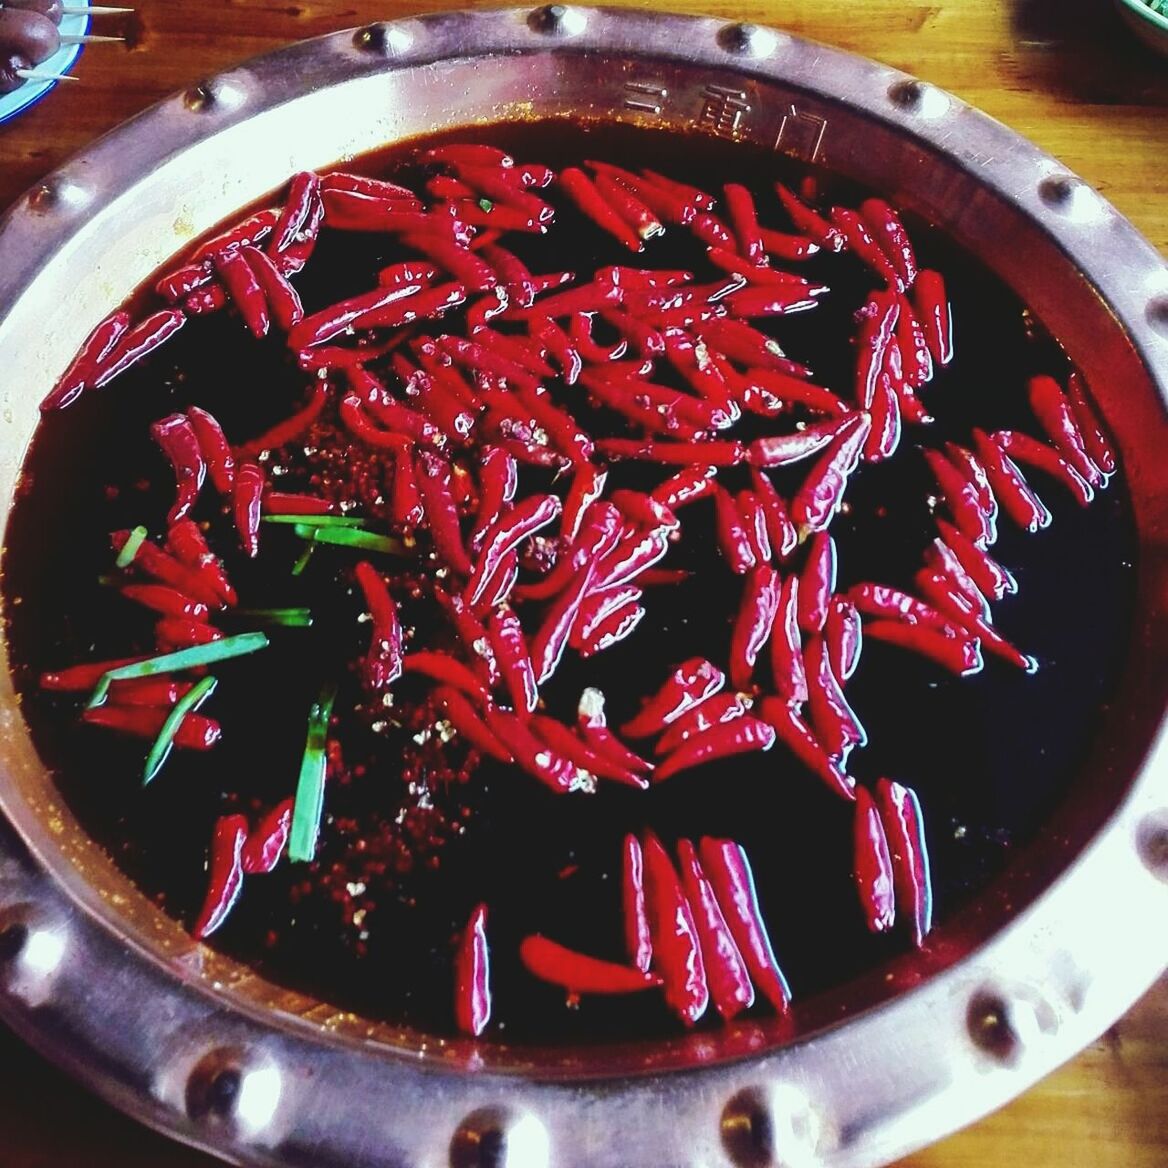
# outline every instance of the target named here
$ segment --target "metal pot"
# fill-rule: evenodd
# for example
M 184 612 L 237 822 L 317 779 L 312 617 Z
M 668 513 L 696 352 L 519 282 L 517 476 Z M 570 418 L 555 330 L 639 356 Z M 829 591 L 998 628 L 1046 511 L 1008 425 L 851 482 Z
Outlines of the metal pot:
M 145 899 L 79 829 L 32 748 L 6 668 L 0 675 L 0 1016 L 114 1104 L 170 1134 L 240 1163 L 261 1165 L 430 1166 L 824 1166 L 855 1168 L 883 1163 L 973 1120 L 1018 1093 L 1097 1036 L 1150 984 L 1168 962 L 1168 933 L 1156 926 L 1168 908 L 1168 670 L 1168 461 L 1163 457 L 1168 376 L 1168 266 L 1106 202 L 1051 158 L 945 93 L 888 68 L 763 28 L 647 12 L 554 7 L 413 17 L 302 43 L 196 85 L 150 110 L 45 179 L 0 223 L 0 420 L 0 509 L 6 517 L 41 398 L 92 326 L 188 241 L 303 168 L 320 168 L 408 135 L 476 122 L 556 113 L 679 127 L 762 144 L 846 174 L 933 220 L 1009 282 L 1058 336 L 1094 387 L 1122 450 L 1140 542 L 1137 620 L 1124 681 L 1080 781 L 1040 841 L 1025 851 L 1002 884 L 950 925 L 917 986 L 878 976 L 806 1005 L 793 1031 L 762 1022 L 635 1048 L 532 1051 L 436 1038 L 367 1021 L 279 987 L 196 943 Z

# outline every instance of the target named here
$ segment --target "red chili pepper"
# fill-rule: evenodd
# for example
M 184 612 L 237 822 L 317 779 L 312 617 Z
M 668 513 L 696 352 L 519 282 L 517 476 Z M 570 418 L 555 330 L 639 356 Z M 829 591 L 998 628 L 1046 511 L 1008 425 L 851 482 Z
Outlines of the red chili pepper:
M 715 509 L 715 524 L 718 547 L 734 574 L 743 575 L 756 566 L 756 558 L 741 514 L 732 496 L 721 485 L 715 485 L 713 494 Z
M 247 462 L 238 467 L 233 484 L 232 502 L 234 519 L 244 550 L 248 556 L 253 558 L 259 554 L 259 535 L 265 475 L 257 463 Z
M 510 510 L 499 515 L 484 534 L 482 550 L 471 571 L 465 594 L 467 600 L 472 606 L 478 604 L 504 559 L 523 541 L 552 523 L 559 517 L 562 507 L 559 497 L 552 495 L 538 495 L 527 498 Z
M 525 722 L 516 715 L 489 706 L 485 712 L 486 726 L 514 757 L 516 764 L 556 793 L 562 794 L 586 784 L 587 780 L 576 765 L 535 736 Z
M 695 657 L 687 660 L 677 667 L 656 693 L 647 700 L 638 714 L 621 727 L 622 734 L 635 738 L 648 737 L 657 733 L 682 715 L 722 689 L 726 679 L 723 672 L 705 658 Z
M 656 171 L 642 167 L 641 172 L 643 179 L 664 191 L 670 192 L 691 204 L 695 210 L 712 211 L 716 205 L 716 199 L 710 194 L 697 188 L 670 178 Z
M 809 688 L 808 709 L 817 737 L 831 757 L 844 760 L 853 747 L 863 747 L 867 741 L 866 731 L 847 701 L 840 684 L 831 669 L 830 662 L 821 637 L 812 637 L 803 648 Z
M 832 791 L 849 800 L 854 798 L 854 782 L 843 770 L 840 764 L 832 757 L 791 705 L 779 698 L 763 697 L 756 708 L 757 714 L 774 728 L 779 738 L 803 765 L 823 781 Z
M 960 560 L 950 547 L 937 537 L 926 550 L 925 563 L 945 575 L 963 596 L 970 601 L 986 620 L 990 619 L 991 611 L 988 599 L 965 569 Z
M 633 632 L 645 615 L 645 609 L 635 601 L 630 600 L 608 612 L 603 618 L 593 625 L 581 639 L 579 649 L 580 658 L 588 658 L 626 639 Z
M 991 558 L 986 550 L 980 547 L 952 525 L 939 517 L 937 521 L 943 542 L 980 592 L 993 599 L 1000 600 L 1005 594 L 1017 592 L 1017 585 L 1010 573 Z
M 473 570 L 462 539 L 457 509 L 452 493 L 450 464 L 446 460 L 427 452 L 420 452 L 416 461 L 418 487 L 434 546 L 439 558 L 459 574 L 469 576 Z
M 659 975 L 596 958 L 567 948 L 540 935 L 527 936 L 521 943 L 519 953 L 525 968 L 537 978 L 568 990 L 573 997 L 583 994 L 626 994 L 659 987 L 663 981 Z
M 754 985 L 780 1015 L 787 1012 L 791 1000 L 790 988 L 775 956 L 768 932 L 762 916 L 750 863 L 744 848 L 731 840 L 703 837 L 699 844 L 700 861 L 711 885 L 727 925 Z
M 223 638 L 223 633 L 205 622 L 181 617 L 165 617 L 155 624 L 155 640 L 160 651 L 166 652 L 212 642 Z
M 270 309 L 272 317 L 279 328 L 287 332 L 303 319 L 304 313 L 302 302 L 296 290 L 272 259 L 264 253 L 254 248 L 244 247 L 240 252 L 258 283 Z
M 856 792 L 856 804 L 853 835 L 854 861 L 854 880 L 867 927 L 873 932 L 886 932 L 892 928 L 895 920 L 895 898 L 892 862 L 881 817 L 867 788 L 859 787 Z
M 622 168 L 606 163 L 588 160 L 587 165 L 596 172 L 598 187 L 602 178 L 628 191 L 668 224 L 687 225 L 697 213 L 693 203 L 676 192 L 644 179 Z
M 793 498 L 791 506 L 791 519 L 804 531 L 822 533 L 827 527 L 843 499 L 850 477 L 857 467 L 862 449 L 872 426 L 870 414 L 862 413 L 850 416 L 812 468 L 803 484 Z
M 902 431 L 900 400 L 887 373 L 881 373 L 878 380 L 874 398 L 870 406 L 871 428 L 863 447 L 862 454 L 865 461 L 874 462 L 882 461 L 892 456 L 898 447 Z
M 249 835 L 244 844 L 241 854 L 242 872 L 247 875 L 268 874 L 274 870 L 285 850 L 290 833 L 294 799 L 288 798 L 272 808 Z
M 81 716 L 84 722 L 148 740 L 156 740 L 170 712 L 170 707 L 156 707 L 127 704 L 123 706 L 108 704 L 83 710 Z M 192 712 L 185 715 L 174 737 L 174 745 L 179 748 L 203 751 L 210 750 L 219 740 L 222 731 L 218 722 L 203 715 Z
M 188 408 L 186 416 L 197 440 L 198 451 L 206 465 L 206 469 L 216 490 L 225 495 L 229 495 L 233 486 L 235 465 L 230 446 L 218 421 L 208 412 L 196 406 Z
M 899 301 L 899 309 L 894 335 L 900 351 L 904 377 L 907 384 L 918 390 L 933 378 L 933 361 L 924 332 L 923 326 L 917 317 L 909 299 L 902 295 Z
M 833 252 L 840 252 L 845 247 L 845 240 L 838 228 L 808 207 L 792 192 L 782 184 L 776 182 L 775 189 L 783 206 L 796 229 L 803 235 L 808 237 L 815 243 Z
M 900 286 L 905 289 L 914 283 L 917 272 L 915 253 L 910 239 L 897 212 L 885 201 L 871 197 L 860 205 L 860 214 L 872 237 L 889 260 L 895 271 Z
M 289 332 L 287 340 L 290 349 L 298 351 L 320 344 L 345 331 L 366 314 L 417 296 L 423 289 L 422 283 L 415 282 L 394 287 L 378 287 L 359 295 L 344 299 L 302 320 Z
M 723 188 L 725 204 L 735 236 L 739 253 L 753 266 L 767 263 L 766 251 L 760 231 L 754 199 L 748 188 L 736 183 L 726 183 Z
M 697 214 L 688 225 L 690 230 L 696 238 L 708 248 L 718 247 L 724 249 L 732 249 L 735 245 L 735 240 L 728 226 L 721 220 L 712 214 L 703 212 Z
M 183 564 L 152 543 L 147 541 L 141 544 L 134 560 L 135 567 L 162 583 L 167 584 L 216 610 L 224 605 L 221 597 L 210 585 L 202 573 Z M 130 534 L 127 530 L 111 533 L 111 543 L 115 552 L 120 552 Z
M 899 318 L 900 302 L 893 293 L 883 290 L 871 295 L 863 311 L 856 339 L 855 393 L 857 402 L 862 408 L 869 408 L 875 400 L 879 378 L 884 366 L 886 351 L 893 336 Z
M 1102 472 L 1091 459 L 1086 450 L 1084 436 L 1075 418 L 1069 399 L 1055 380 L 1047 375 L 1037 375 L 1028 381 L 1028 394 L 1032 410 L 1051 441 L 1066 461 L 1086 482 L 1094 486 L 1102 485 L 1105 480 Z
M 329 386 L 323 382 L 317 382 L 313 387 L 311 396 L 305 407 L 272 427 L 264 433 L 239 447 L 237 453 L 240 459 L 254 459 L 264 452 L 291 444 L 307 432 L 320 416 L 329 398 Z
M 711 997 L 718 1012 L 728 1021 L 753 1004 L 755 993 L 746 964 L 720 906 L 712 884 L 706 874 L 692 842 L 682 838 L 678 843 L 679 863 L 684 890 L 694 916 L 706 970 Z
M 782 412 L 792 405 L 801 405 L 813 412 L 841 418 L 851 412 L 847 404 L 830 390 L 797 377 L 773 370 L 751 368 L 745 376 L 746 385 L 773 398 L 777 405 L 773 410 L 768 409 L 768 413 Z M 818 423 L 817 426 L 826 426 L 830 423 Z
M 204 315 L 218 311 L 225 307 L 227 302 L 227 296 L 221 284 L 213 283 L 190 294 L 182 302 L 182 309 L 188 315 Z
M 647 975 L 652 965 L 653 949 L 645 894 L 642 849 L 635 835 L 630 833 L 625 836 L 622 853 L 622 900 L 627 954 L 636 969 Z
M 253 245 L 271 235 L 273 228 L 280 218 L 280 208 L 266 208 L 246 218 L 224 232 L 206 241 L 197 247 L 192 257 L 194 262 L 212 259 L 219 253 L 235 250 L 244 245 Z
M 948 458 L 962 473 L 975 490 L 979 507 L 994 526 L 998 511 L 997 502 L 984 467 L 978 458 L 966 448 L 954 442 L 945 442 L 945 451 Z
M 443 652 L 426 650 L 415 650 L 402 657 L 401 668 L 403 672 L 420 674 L 440 683 L 457 689 L 480 701 L 486 701 L 489 696 L 486 688 L 481 680 L 466 664 Z
M 1051 519 L 1050 512 L 1029 485 L 1013 460 L 980 429 L 975 428 L 973 434 L 977 453 L 985 467 L 987 476 L 996 497 L 1012 520 L 1025 531 L 1033 533 L 1049 525 Z
M 934 362 L 940 366 L 948 365 L 953 357 L 951 311 L 943 279 L 937 271 L 921 269 L 912 289 L 912 301 L 923 328 L 926 340 Z
M 390 513 L 393 522 L 402 527 L 413 528 L 420 524 L 424 515 L 416 474 L 410 449 L 404 447 L 394 452 L 393 477 Z
M 312 200 L 307 216 L 301 224 L 292 243 L 279 252 L 274 251 L 270 241 L 266 252 L 277 264 L 281 272 L 288 277 L 302 270 L 314 251 L 324 219 L 324 207 L 322 198 Z
M 578 379 L 583 367 L 580 355 L 567 333 L 549 316 L 534 315 L 529 319 L 529 328 L 531 337 L 553 355 L 561 371 L 561 376 L 566 385 L 573 385 Z M 542 309 L 549 301 L 536 305 L 537 309 Z
M 650 492 L 650 497 L 670 510 L 675 511 L 680 507 L 713 493 L 716 487 L 715 476 L 718 468 L 711 466 L 695 466 L 681 470 L 660 484 Z
M 955 636 L 928 625 L 915 625 L 892 619 L 882 619 L 867 622 L 864 627 L 866 637 L 894 645 L 917 653 L 933 661 L 958 676 L 968 676 L 980 672 L 984 665 L 979 640 L 971 636 Z
M 745 461 L 747 451 L 745 445 L 734 441 L 708 441 L 678 442 L 632 439 L 599 439 L 596 444 L 597 452 L 617 460 L 626 459 L 645 460 L 663 464 L 688 466 L 696 465 L 733 466 Z
M 480 1036 L 489 1024 L 492 1008 L 492 995 L 490 985 L 490 962 L 487 935 L 487 905 L 480 903 L 472 912 L 460 940 L 455 960 L 455 1019 L 459 1030 L 475 1037 Z
M 938 450 L 923 448 L 922 453 L 932 471 L 957 526 L 970 540 L 982 546 L 996 541 L 996 526 L 994 520 L 983 511 L 979 504 L 977 487 Z
M 924 939 L 931 930 L 933 901 L 929 860 L 921 809 L 917 795 L 912 789 L 882 777 L 876 784 L 874 798 L 890 852 L 897 908 L 908 915 L 914 944 L 919 950 L 923 945 Z
M 773 557 L 767 521 L 767 516 L 762 503 L 752 490 L 742 490 L 735 495 L 735 503 L 742 518 L 752 553 L 757 564 L 769 564 Z
M 87 337 L 78 354 L 57 381 L 53 389 L 42 402 L 40 408 L 43 413 L 67 407 L 92 383 L 98 370 L 130 327 L 130 316 L 124 311 L 118 311 L 100 322 Z
M 538 684 L 542 684 L 550 678 L 558 666 L 568 642 L 583 602 L 598 573 L 599 564 L 594 561 L 579 570 L 572 581 L 551 606 L 531 645 L 531 654 Z
M 460 163 L 455 165 L 455 171 L 461 181 L 472 189 L 472 197 L 479 195 L 484 196 L 492 203 L 516 210 L 535 226 L 550 223 L 554 217 L 554 208 L 525 189 L 513 179 L 513 171 L 503 170 L 495 166 Z M 500 208 L 492 207 L 488 217 Z
M 658 529 L 646 532 L 628 532 L 611 552 L 607 553 L 599 562 L 591 591 L 604 591 L 632 581 L 663 558 L 670 548 L 668 532 Z
M 573 764 L 582 772 L 598 778 L 605 778 L 643 790 L 648 788 L 649 784 L 645 778 L 622 766 L 592 748 L 569 728 L 554 718 L 537 714 L 531 718 L 530 729 L 554 751 Z
M 576 167 L 567 167 L 559 175 L 559 184 L 578 209 L 604 231 L 635 252 L 641 252 L 643 245 L 639 236 L 614 209 L 584 172 Z
M 594 687 L 583 690 L 578 707 L 577 730 L 590 748 L 610 759 L 618 765 L 635 773 L 647 772 L 653 770 L 653 764 L 637 755 L 627 747 L 608 729 L 604 712 L 604 695 Z
M 219 929 L 234 906 L 242 889 L 244 874 L 242 855 L 248 835 L 248 824 L 245 816 L 234 814 L 220 817 L 216 822 L 212 837 L 209 861 L 209 883 L 203 906 L 192 929 L 192 935 L 199 940 L 203 940 Z
M 788 315 L 808 310 L 815 307 L 817 303 L 816 297 L 827 290 L 826 286 L 805 283 L 805 286 L 787 285 L 747 287 L 728 296 L 724 302 L 733 316 L 740 318 L 753 318 Z
M 853 414 L 810 424 L 802 429 L 789 434 L 763 436 L 750 444 L 749 459 L 753 466 L 772 468 L 789 465 L 810 457 L 827 447 L 843 432 L 854 429 L 862 415 Z
M 471 665 L 478 673 L 488 688 L 493 688 L 500 679 L 500 673 L 486 628 L 471 611 L 461 597 L 450 593 L 440 586 L 433 589 L 433 598 L 453 628 L 465 651 Z
M 663 233 L 665 229 L 664 224 L 653 209 L 627 187 L 604 175 L 598 175 L 594 182 L 597 191 L 613 210 L 636 234 L 640 240 L 645 241 Z
M 578 464 L 574 469 L 571 483 L 564 502 L 561 517 L 561 537 L 570 544 L 576 540 L 589 507 L 602 495 L 607 478 L 607 471 L 602 470 L 589 463 Z
M 765 563 L 752 569 L 747 576 L 732 635 L 730 654 L 730 682 L 739 690 L 749 689 L 757 656 L 769 637 L 779 609 L 781 582 L 777 572 Z
M 1089 397 L 1082 376 L 1076 371 L 1072 370 L 1068 378 L 1067 392 L 1073 416 L 1082 436 L 1085 449 L 1089 457 L 1104 474 L 1109 476 L 1116 471 L 1117 460 L 1111 441 Z
M 213 598 L 211 604 L 215 609 L 224 605 L 233 606 L 237 603 L 237 596 L 220 561 L 211 551 L 201 531 L 193 521 L 185 519 L 171 526 L 167 535 L 168 548 L 182 565 L 193 570 L 202 584 L 202 589 L 196 599 L 206 602 L 203 597 L 208 594 Z M 171 572 L 172 582 L 179 574 Z
M 835 590 L 837 571 L 837 552 L 835 542 L 827 532 L 818 532 L 810 542 L 807 557 L 799 577 L 798 600 L 798 619 L 800 627 L 810 633 L 818 634 L 822 631 L 827 615 L 830 600 Z
M 433 283 L 439 276 L 439 269 L 434 265 L 420 260 L 407 260 L 393 263 L 382 268 L 378 274 L 378 282 L 380 286 L 394 288 L 407 284 L 420 284 L 427 286 Z
M 433 691 L 433 698 L 444 711 L 453 729 L 475 750 L 504 764 L 514 763 L 514 756 L 487 727 L 465 695 L 454 687 L 440 686 Z
M 804 235 L 784 233 L 762 228 L 761 235 L 765 249 L 771 257 L 791 261 L 810 259 L 820 251 L 820 246 Z
M 275 253 L 282 252 L 294 243 L 299 232 L 310 216 L 313 204 L 321 198 L 321 178 L 312 171 L 298 172 L 291 180 L 285 204 L 273 229 L 270 246 Z
M 772 681 L 776 692 L 788 703 L 801 704 L 808 699 L 807 679 L 803 659 L 798 619 L 799 589 L 799 578 L 791 574 L 782 582 L 779 599 L 770 633 Z
M 269 328 L 268 302 L 252 268 L 244 258 L 240 249 L 215 254 L 214 260 L 215 268 L 229 297 L 237 307 L 246 326 L 253 336 L 260 338 L 266 336 Z
M 573 314 L 569 326 L 569 333 L 572 343 L 585 364 L 606 364 L 620 359 L 628 350 L 629 344 L 627 339 L 622 337 L 610 346 L 599 345 L 593 338 L 592 331 L 594 314 L 583 312 Z
M 111 682 L 107 699 L 112 706 L 171 707 L 192 688 L 193 683 L 176 681 L 164 676 L 122 680 Z
M 510 251 L 495 244 L 481 248 L 478 255 L 492 267 L 500 283 L 504 287 L 511 302 L 519 308 L 529 308 L 533 302 L 535 295 L 535 282 L 531 273 L 518 257 Z
M 920 599 L 888 586 L 866 583 L 854 585 L 848 592 L 848 597 L 862 614 L 881 619 L 885 618 L 909 624 L 930 627 L 950 637 L 959 638 L 963 635 L 961 627 L 948 617 Z
M 515 459 L 507 452 L 496 446 L 486 446 L 479 457 L 479 492 L 478 517 L 469 539 L 469 547 L 477 550 L 492 522 L 514 498 L 518 483 L 518 467 Z
M 798 534 L 784 503 L 770 479 L 756 468 L 751 467 L 751 478 L 755 496 L 761 505 L 770 546 L 777 554 L 780 560 L 787 558 L 798 545 Z
M 382 575 L 368 561 L 360 561 L 354 569 L 355 578 L 362 591 L 372 624 L 370 646 L 363 660 L 362 677 L 367 689 L 375 693 L 386 689 L 402 674 L 403 646 L 403 635 L 397 606 Z
M 93 373 L 92 388 L 101 388 L 161 345 L 185 323 L 186 317 L 180 309 L 173 308 L 162 310 L 147 317 L 137 325 L 124 332 L 99 361 Z
M 801 367 L 787 358 L 777 341 L 742 320 L 720 319 L 703 323 L 698 329 L 699 336 L 712 350 L 723 354 L 730 359 L 752 366 L 756 366 L 779 373 L 797 375 Z
M 658 766 L 652 777 L 654 783 L 663 781 L 684 770 L 740 753 L 769 750 L 774 743 L 776 735 L 775 729 L 764 720 L 748 715 L 726 723 L 715 725 L 693 736 L 668 755 Z
M 55 692 L 75 692 L 93 689 L 107 672 L 125 665 L 137 663 L 143 657 L 130 657 L 82 664 L 42 673 L 39 679 L 39 685 L 43 689 Z
M 504 682 L 509 692 L 513 708 L 516 712 L 528 714 L 535 710 L 539 697 L 535 673 L 521 625 L 516 615 L 509 608 L 492 611 L 488 621 L 490 644 Z
M 674 866 L 658 838 L 648 831 L 643 842 L 646 887 L 652 943 L 653 965 L 663 977 L 666 1002 L 686 1025 L 693 1025 L 702 1017 L 709 1003 L 709 990 L 705 967 L 693 912 Z
M 856 211 L 836 205 L 831 210 L 831 220 L 844 238 L 847 250 L 851 251 L 889 286 L 894 288 L 901 293 L 907 285 L 881 246 L 873 237 L 862 217 Z
M 518 401 L 528 410 L 539 427 L 543 429 L 551 441 L 573 464 L 583 465 L 589 462 L 595 451 L 593 440 L 577 426 L 572 416 L 552 403 L 549 393 L 541 385 L 534 388 L 520 387 L 515 392 Z
M 855 606 L 847 597 L 833 596 L 829 605 L 824 631 L 824 642 L 832 672 L 841 683 L 850 679 L 858 665 L 862 649 L 863 639 L 861 620 Z
M 1020 652 L 983 618 L 972 602 L 960 592 L 949 578 L 942 573 L 923 567 L 914 578 L 917 586 L 927 599 L 984 643 L 986 649 L 1029 673 L 1033 672 L 1038 668 L 1035 659 Z
M 168 523 L 172 524 L 185 517 L 195 504 L 206 473 L 206 467 L 193 426 L 185 414 L 174 414 L 151 424 L 151 435 L 170 461 L 175 475 L 177 489 L 176 498 L 168 514 Z
M 183 617 L 192 620 L 206 622 L 209 618 L 208 606 L 166 585 L 152 584 L 129 584 L 121 587 L 120 591 L 126 598 L 165 615 Z
M 158 295 L 172 304 L 182 301 L 195 291 L 208 285 L 214 278 L 212 267 L 208 261 L 185 265 L 159 278 L 155 285 L 155 290 Z M 129 319 L 127 314 L 126 325 Z
M 680 528 L 680 522 L 674 513 L 666 506 L 644 492 L 622 489 L 611 492 L 610 500 L 633 524 L 652 529 L 660 529 L 671 532 L 676 531 Z

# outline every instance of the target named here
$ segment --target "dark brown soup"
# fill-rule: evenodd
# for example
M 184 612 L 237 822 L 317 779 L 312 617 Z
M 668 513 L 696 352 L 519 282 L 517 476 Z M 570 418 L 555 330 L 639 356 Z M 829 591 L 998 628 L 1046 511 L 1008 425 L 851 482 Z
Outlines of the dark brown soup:
M 193 512 L 248 610 L 309 608 L 312 627 L 267 627 L 263 615 L 212 614 L 225 634 L 265 627 L 272 643 L 264 651 L 213 667 L 220 684 L 201 712 L 221 722 L 222 738 L 209 753 L 177 749 L 148 788 L 141 785 L 147 742 L 78 721 L 88 694 L 46 692 L 40 674 L 83 662 L 153 653 L 156 616 L 120 594 L 109 533 L 141 525 L 164 537 L 174 475 L 149 435 L 151 422 L 196 404 L 213 413 L 234 445 L 249 441 L 307 401 L 316 375 L 301 371 L 278 329 L 256 341 L 228 309 L 192 318 L 165 346 L 105 387 L 44 418 L 27 460 L 3 558 L 8 634 L 25 715 L 71 809 L 145 893 L 189 927 L 206 895 L 208 843 L 218 817 L 240 811 L 252 822 L 296 792 L 309 709 L 325 682 L 338 683 L 317 859 L 246 878 L 241 898 L 211 943 L 276 979 L 363 1014 L 439 1032 L 453 1031 L 453 952 L 474 905 L 487 903 L 494 1010 L 487 1034 L 518 1042 L 589 1042 L 676 1034 L 681 1025 L 657 992 L 573 1000 L 523 969 L 518 943 L 534 932 L 611 962 L 625 961 L 620 851 L 625 834 L 651 828 L 671 848 L 680 837 L 725 836 L 745 846 L 774 948 L 798 1003 L 911 949 L 907 930 L 868 931 L 853 882 L 853 804 L 827 789 L 781 743 L 686 770 L 645 791 L 602 780 L 594 790 L 557 794 L 518 767 L 477 758 L 458 735 L 435 734 L 428 677 L 409 672 L 393 685 L 391 703 L 363 687 L 359 667 L 370 638 L 352 568 L 363 557 L 384 571 L 411 631 L 405 648 L 466 657 L 429 595 L 438 579 L 425 534 L 407 557 L 319 545 L 298 575 L 291 570 L 307 546 L 290 525 L 261 524 L 259 557 L 244 556 L 226 503 L 207 483 Z M 864 787 L 887 775 L 918 792 L 926 819 L 938 934 L 1009 864 L 1068 790 L 1115 684 L 1131 621 L 1134 536 L 1121 478 L 1083 508 L 1051 477 L 1025 469 L 1054 521 L 1032 536 L 1000 514 L 993 556 L 1014 574 L 1019 590 L 993 605 L 994 626 L 1039 663 L 1032 675 L 988 653 L 977 675 L 957 678 L 923 657 L 869 638 L 846 694 L 869 739 L 847 759 L 847 772 Z M 894 458 L 861 464 L 829 529 L 838 547 L 838 594 L 868 580 L 914 592 L 914 577 L 947 509 L 919 446 L 970 445 L 972 427 L 1045 435 L 1027 402 L 1027 378 L 1046 372 L 1065 385 L 1069 367 L 1061 351 L 1000 281 L 925 223 L 905 219 L 921 266 L 943 273 L 952 309 L 955 359 L 919 391 L 934 423 L 906 426 Z M 681 534 L 657 567 L 689 575 L 644 589 L 644 617 L 631 637 L 587 659 L 570 650 L 540 692 L 544 713 L 571 727 L 583 688 L 603 690 L 612 727 L 620 727 L 683 659 L 703 656 L 724 667 L 743 584 L 721 558 L 709 500 L 679 508 Z M 742 145 L 617 127 L 560 123 L 498 126 L 408 145 L 362 160 L 359 169 L 421 191 L 431 172 L 417 158 L 440 141 L 485 141 L 559 171 L 589 158 L 652 169 L 719 194 L 723 181 L 750 187 L 764 226 L 792 232 L 772 184 L 809 178 L 786 160 Z M 307 434 L 261 459 L 272 489 L 329 497 L 386 534 L 393 456 L 356 441 L 337 418 L 344 373 L 330 373 L 327 406 Z M 812 311 L 751 321 L 849 403 L 853 403 L 855 315 L 880 280 L 852 254 L 822 250 L 811 259 L 773 264 L 830 287 Z M 689 229 L 672 225 L 634 257 L 553 186 L 530 192 L 555 204 L 555 222 L 544 236 L 508 232 L 500 239 L 535 272 L 576 271 L 582 284 L 603 264 L 693 271 L 700 285 L 723 279 Z M 395 234 L 333 230 L 326 221 L 315 253 L 294 280 L 309 314 L 375 285 L 382 266 L 414 255 Z M 591 402 L 583 387 L 548 378 L 553 397 L 593 438 L 638 436 L 631 423 Z M 680 468 L 614 460 L 605 490 L 649 491 Z M 751 439 L 818 419 L 797 407 L 771 419 L 746 411 L 725 438 Z M 519 495 L 566 492 L 571 475 L 522 464 Z M 858 206 L 865 194 L 828 175 L 815 175 L 817 207 Z M 789 502 L 816 458 L 766 472 Z M 463 335 L 465 306 L 416 327 L 419 333 Z M 745 464 L 719 470 L 718 480 L 736 494 L 752 482 Z M 538 557 L 555 542 L 524 548 L 521 582 L 537 580 Z M 546 608 L 517 604 L 530 642 Z M 453 455 L 474 472 L 480 439 Z M 682 386 L 659 357 L 655 382 Z M 491 325 L 512 334 L 524 323 L 504 316 Z M 392 385 L 388 356 L 369 368 Z M 143 292 L 134 311 L 157 308 L 154 292 Z M 764 649 L 755 688 L 768 686 Z M 799 548 L 778 571 L 799 571 Z M 628 743 L 649 756 L 652 739 Z

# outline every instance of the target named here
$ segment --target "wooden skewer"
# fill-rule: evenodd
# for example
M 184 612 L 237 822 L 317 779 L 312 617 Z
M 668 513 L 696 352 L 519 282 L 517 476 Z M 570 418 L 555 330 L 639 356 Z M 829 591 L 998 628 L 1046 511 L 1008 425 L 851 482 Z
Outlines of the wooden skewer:
M 79 80 L 76 76 L 65 74 L 48 73 L 30 69 L 17 69 L 14 74 L 27 81 L 50 81 L 55 82 L 66 81 L 75 82 Z
M 63 6 L 60 11 L 65 15 L 87 15 L 91 16 L 129 14 L 134 12 L 134 8 L 124 7 L 102 6 Z
M 120 43 L 125 41 L 123 37 L 103 35 L 61 35 L 58 42 L 62 45 L 112 43 Z

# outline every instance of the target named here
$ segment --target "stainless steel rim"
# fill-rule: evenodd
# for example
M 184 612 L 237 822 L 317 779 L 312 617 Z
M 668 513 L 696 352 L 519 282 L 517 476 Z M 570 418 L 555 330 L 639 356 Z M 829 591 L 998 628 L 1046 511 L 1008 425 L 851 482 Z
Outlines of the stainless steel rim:
M 1146 695 L 1112 719 L 1099 770 L 1133 780 L 1106 808 L 1106 822 L 1062 874 L 1022 912 L 917 988 L 794 1045 L 757 1026 L 723 1039 L 695 1038 L 599 1068 L 584 1059 L 525 1065 L 521 1055 L 391 1033 L 270 986 L 185 938 L 118 875 L 57 804 L 25 731 L 6 670 L 0 692 L 0 946 L 0 1017 L 115 1104 L 155 1127 L 239 1163 L 281 1165 L 711 1165 L 868 1168 L 903 1154 L 1000 1106 L 1093 1039 L 1135 1000 L 1168 963 L 1168 934 L 1153 926 L 1168 908 L 1168 730 L 1164 726 L 1165 560 L 1168 474 L 1141 447 L 1163 429 L 1168 386 L 1168 265 L 1105 201 L 1053 159 L 948 94 L 896 71 L 765 28 L 700 18 L 558 6 L 416 17 L 333 34 L 256 60 L 168 99 L 69 162 L 23 198 L 0 226 L 0 348 L 10 372 L 0 393 L 0 499 L 9 500 L 43 391 L 92 325 L 183 243 L 304 166 L 320 166 L 426 128 L 539 113 L 680 125 L 757 141 L 887 187 L 976 247 L 981 245 L 1037 304 L 1085 371 L 1123 373 L 1124 402 L 1105 396 L 1134 484 L 1143 555 L 1140 618 L 1127 689 Z M 1065 285 L 1056 297 L 1045 281 L 1051 272 Z

